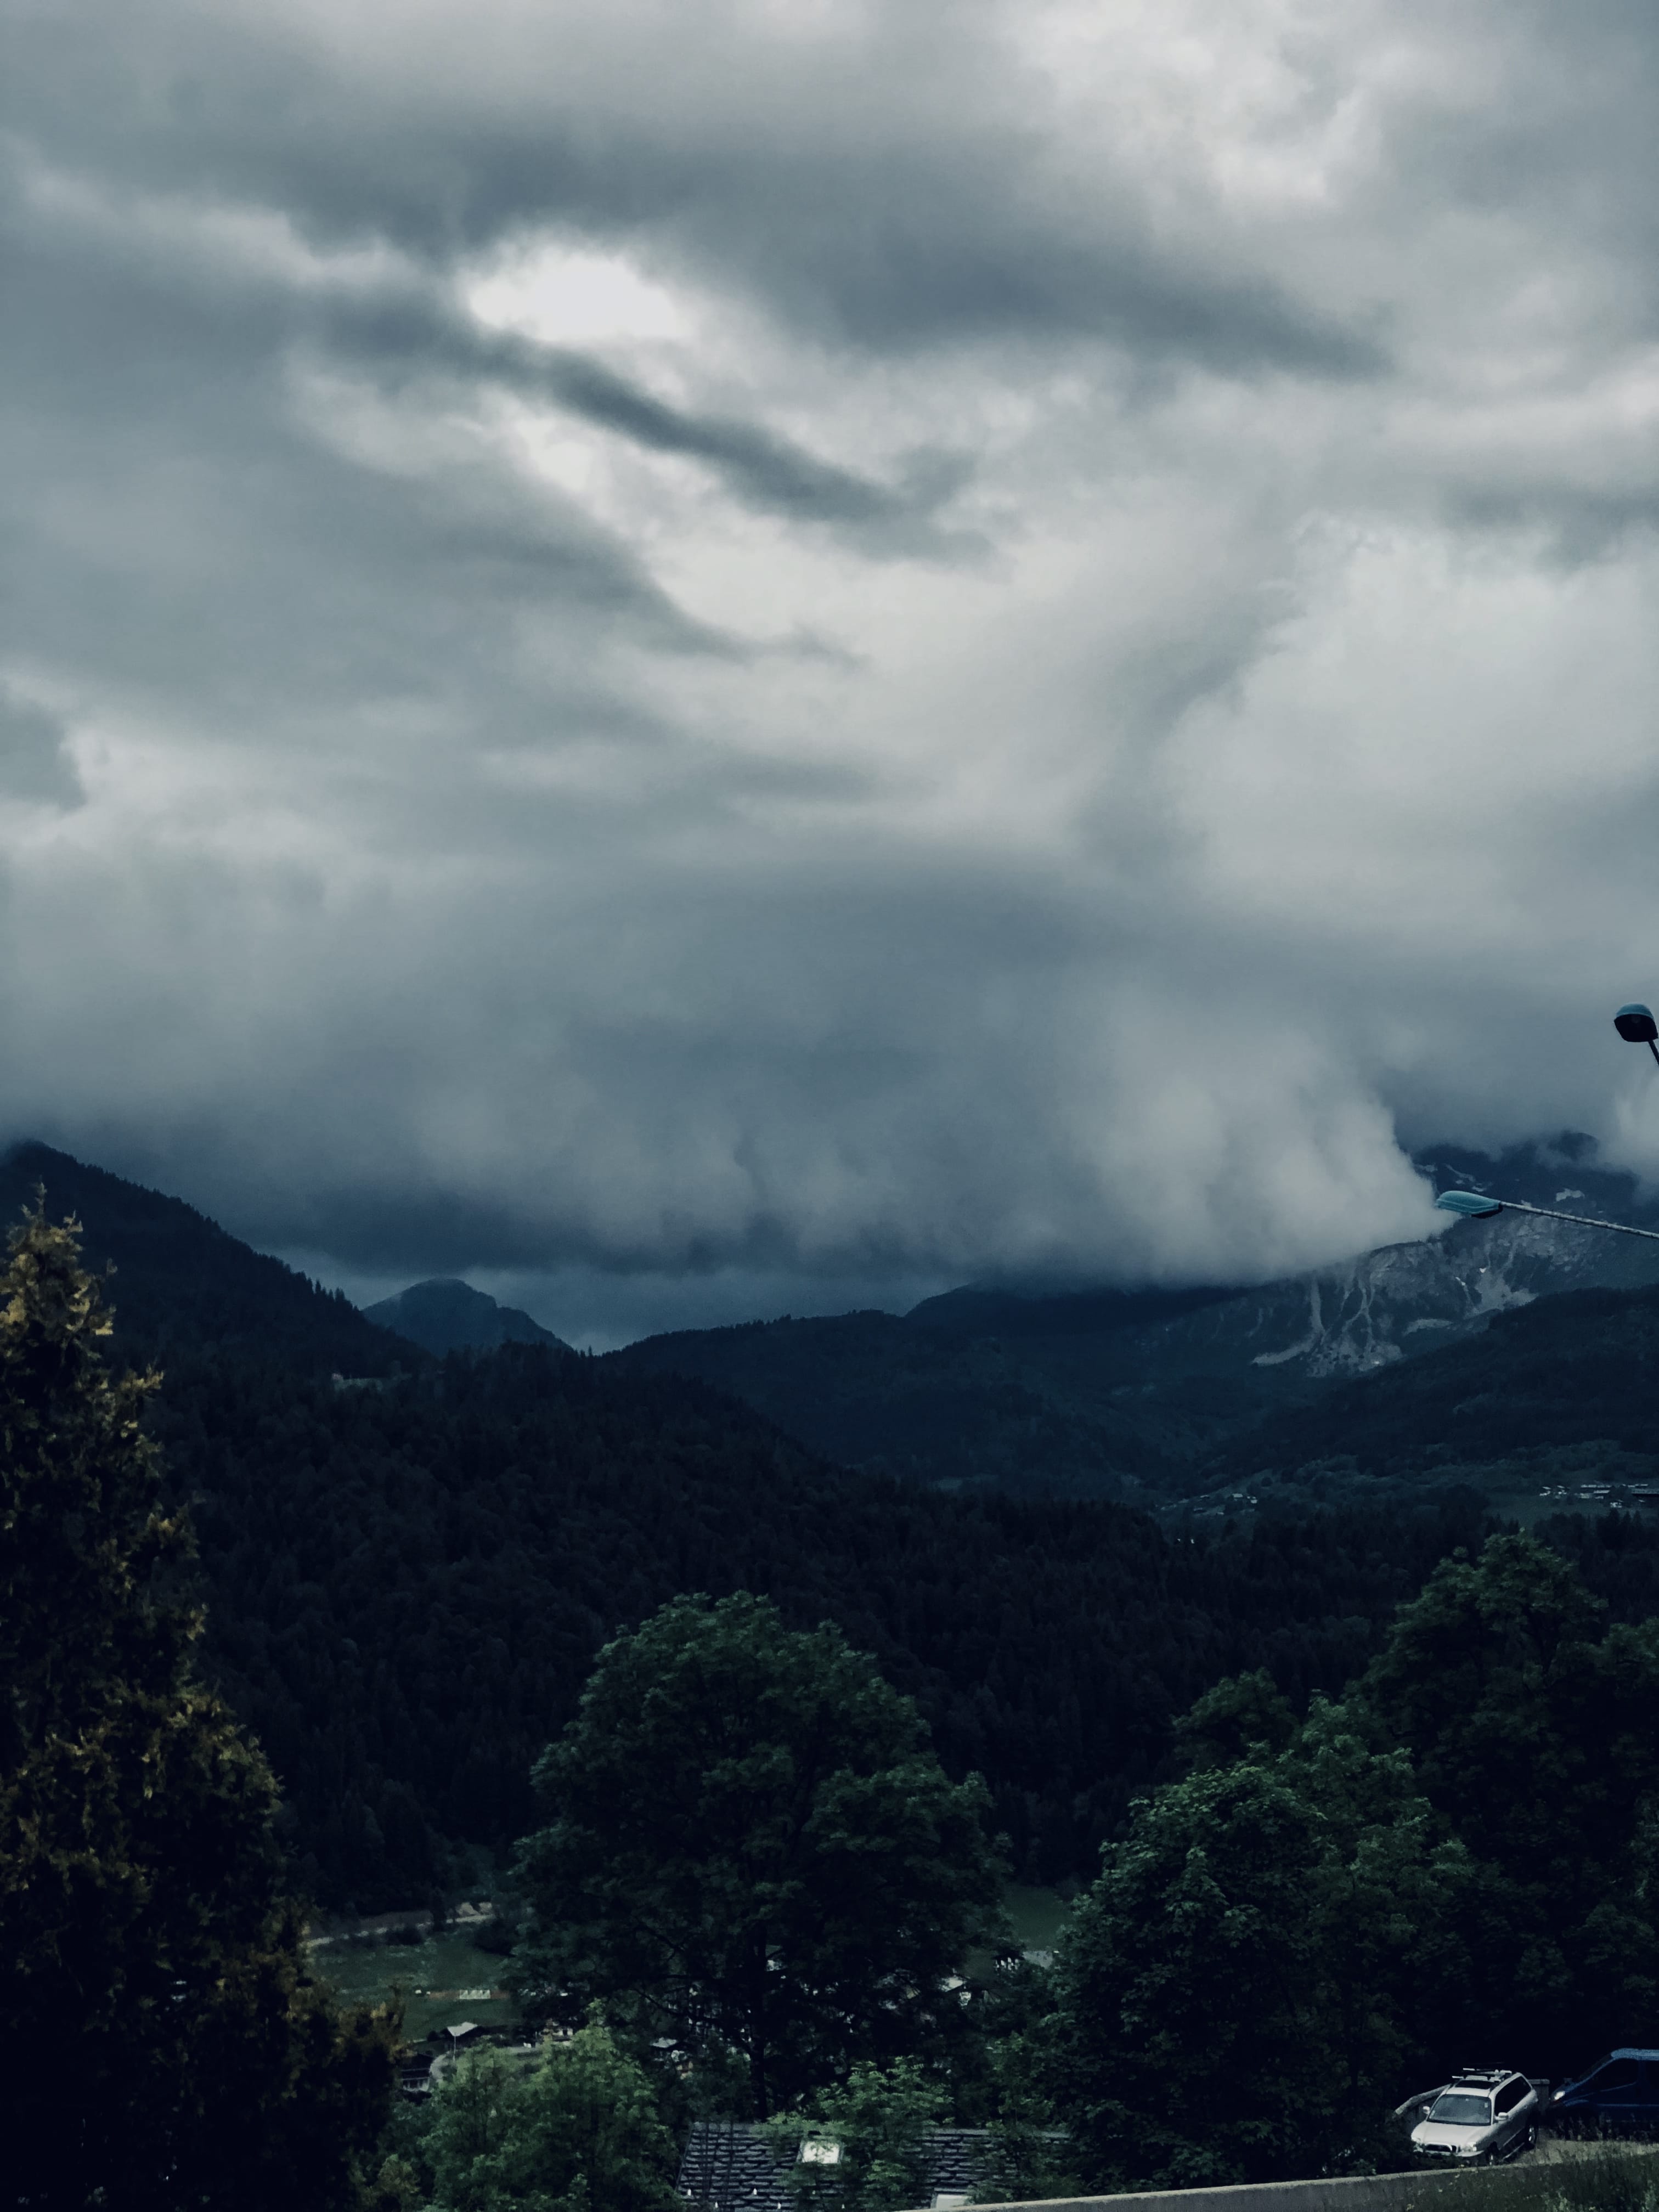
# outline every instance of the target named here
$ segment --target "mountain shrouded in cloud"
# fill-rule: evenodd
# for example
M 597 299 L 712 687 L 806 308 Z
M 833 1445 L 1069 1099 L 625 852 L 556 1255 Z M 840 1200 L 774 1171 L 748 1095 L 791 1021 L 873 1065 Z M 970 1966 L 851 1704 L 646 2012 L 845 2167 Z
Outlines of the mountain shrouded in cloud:
M 318 4 L 318 0 L 7 0 L 0 194 L 7 262 L 5 633 L 0 643 L 0 863 L 4 882 L 0 1133 L 36 1135 L 168 1188 L 320 1273 L 389 1291 L 421 1273 L 660 1285 L 643 1325 L 708 1317 L 698 1284 L 749 1285 L 798 1310 L 912 1299 L 968 1276 L 1168 1282 L 1266 1279 L 1426 1231 L 1433 1217 L 1401 1141 L 1497 1142 L 1571 1124 L 1638 1170 L 1659 1166 L 1659 1097 L 1607 1017 L 1658 986 L 1658 352 L 1650 245 L 1658 26 L 1640 9 L 1189 0 L 1166 9 L 858 0 Z

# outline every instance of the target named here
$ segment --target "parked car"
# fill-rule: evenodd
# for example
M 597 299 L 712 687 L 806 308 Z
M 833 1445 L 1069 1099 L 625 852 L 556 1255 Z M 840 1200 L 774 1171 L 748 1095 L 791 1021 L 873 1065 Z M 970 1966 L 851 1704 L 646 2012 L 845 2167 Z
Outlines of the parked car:
M 1659 2136 L 1659 2050 L 1621 2046 L 1578 2078 L 1564 2084 L 1551 2101 L 1547 2117 L 1549 2125 L 1565 2133 Z
M 1425 2160 L 1480 2163 L 1509 2158 L 1535 2145 L 1542 2110 L 1540 2085 L 1512 2069 L 1472 2069 L 1459 2074 L 1431 2097 L 1419 2100 L 1420 2117 L 1410 2136 L 1414 2154 Z

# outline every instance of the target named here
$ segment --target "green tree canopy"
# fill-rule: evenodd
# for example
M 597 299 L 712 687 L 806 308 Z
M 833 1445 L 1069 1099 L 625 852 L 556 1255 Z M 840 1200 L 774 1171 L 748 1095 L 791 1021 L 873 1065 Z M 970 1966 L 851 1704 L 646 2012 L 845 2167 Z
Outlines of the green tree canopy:
M 1318 1701 L 1294 1743 L 1275 1756 L 1261 1744 L 1243 1761 L 1204 1768 L 1136 1807 L 1128 1837 L 1105 1850 L 1102 1876 L 1080 1902 L 1060 1945 L 1048 2067 L 1054 2096 L 1085 2169 L 1100 2186 L 1191 2186 L 1314 2172 L 1365 2162 L 1419 2038 L 1418 2015 L 1462 1969 L 1455 1928 L 1469 1874 L 1461 1847 L 1441 1840 L 1402 1753 L 1372 1750 L 1351 1711 Z
M 955 2008 L 941 1985 L 969 1948 L 999 1928 L 999 1868 L 984 1832 L 985 1796 L 976 1779 L 953 1786 L 933 1758 L 915 1707 L 832 1627 L 790 1632 L 770 1602 L 742 1593 L 718 1602 L 681 1597 L 603 1650 L 575 1719 L 538 1763 L 535 1779 L 550 1824 L 525 1844 L 520 1875 L 534 1905 L 534 1929 L 518 1957 L 517 1980 L 533 2006 L 567 2013 L 599 1997 L 642 2039 L 669 2035 L 705 2067 L 739 2054 L 756 2115 L 844 2074 L 858 2058 L 888 2059 L 923 2045 Z
M 108 1376 L 99 1348 L 110 1327 L 97 1287 L 79 1265 L 75 1225 L 51 1226 L 40 1209 L 15 1232 L 0 1292 L 0 2074 L 14 2115 L 4 2149 L 9 2189 L 35 2207 L 335 2206 L 354 2201 L 353 2160 L 377 2136 L 392 2086 L 391 2024 L 362 2013 L 339 2022 L 304 1967 L 298 1914 L 283 1896 L 270 1830 L 277 1790 L 265 1761 L 191 1669 L 202 1620 L 176 1594 L 191 1553 L 186 1522 L 162 1509 L 157 1456 L 139 1424 L 158 1377 Z
M 846 2081 L 817 2092 L 803 2112 L 776 2118 L 768 2124 L 777 2155 L 787 2162 L 790 2192 L 803 2212 L 895 2212 L 920 2202 L 927 2184 L 929 2136 L 943 2112 L 943 2094 L 915 2059 L 899 2058 L 885 2068 L 865 2061 L 854 2063 Z M 814 2139 L 836 2153 L 833 2164 L 802 2160 L 799 2154 L 804 2138 Z
M 1570 1564 L 1529 1536 L 1506 1534 L 1443 1562 L 1397 1616 L 1383 1649 L 1340 1707 L 1316 1699 L 1306 1721 L 1286 1737 L 1286 1711 L 1264 1675 L 1222 1685 L 1200 1700 L 1178 1731 L 1195 1771 L 1141 1806 L 1066 1935 L 1050 2033 L 1052 2086 L 1099 2179 L 1194 2182 L 1318 2172 L 1364 2153 L 1368 2128 L 1401 2094 L 1474 2056 L 1556 2075 L 1608 2046 L 1652 2039 L 1659 1996 L 1659 1621 L 1611 1627 Z
M 658 2116 L 650 2083 L 640 2065 L 619 2050 L 607 2028 L 596 2018 L 564 2044 L 550 2044 L 536 2066 L 525 2071 L 493 2050 L 463 2057 L 453 2077 L 434 2094 L 415 2162 L 425 2165 L 434 2212 L 673 2212 L 673 2143 Z
M 1659 1620 L 1607 1628 L 1604 1607 L 1588 1594 L 1573 1566 L 1528 1535 L 1493 1536 L 1474 1560 L 1461 1554 L 1444 1562 L 1401 1613 L 1358 1692 L 1377 1731 L 1409 1751 L 1423 1791 L 1477 1864 L 1467 1929 L 1474 1960 L 1462 2000 L 1443 2023 L 1438 2048 L 1455 2063 L 1460 2051 L 1498 2050 L 1539 2071 L 1559 2072 L 1614 2044 L 1652 2039 L 1659 2009 Z
M 1265 1668 L 1248 1674 L 1224 1679 L 1199 1698 L 1188 1711 L 1175 1723 L 1176 1748 L 1192 1769 L 1230 1765 L 1253 1753 L 1281 1752 L 1297 1733 L 1297 1717 Z

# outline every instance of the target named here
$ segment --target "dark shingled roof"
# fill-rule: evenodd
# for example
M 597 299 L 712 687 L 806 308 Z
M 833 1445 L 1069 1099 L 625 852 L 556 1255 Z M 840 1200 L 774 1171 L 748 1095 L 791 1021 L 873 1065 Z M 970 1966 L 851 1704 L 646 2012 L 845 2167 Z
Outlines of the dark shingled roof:
M 790 2163 L 776 2163 L 770 2140 L 757 2128 L 739 2123 L 702 2122 L 693 2124 L 680 2167 L 678 2185 L 681 2197 L 713 2212 L 794 2212 L 796 2200 L 787 2186 Z M 917 2204 L 929 2207 L 938 2195 L 971 2195 L 989 2145 L 985 2130 L 934 2129 L 928 2131 L 926 2179 L 917 2193 Z

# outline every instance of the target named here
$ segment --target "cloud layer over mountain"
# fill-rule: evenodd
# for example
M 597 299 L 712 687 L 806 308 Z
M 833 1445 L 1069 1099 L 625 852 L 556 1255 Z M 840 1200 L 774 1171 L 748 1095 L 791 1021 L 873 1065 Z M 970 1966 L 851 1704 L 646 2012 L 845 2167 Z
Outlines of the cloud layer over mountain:
M 796 1310 L 1000 1271 L 1171 1279 L 1270 1274 L 1425 1230 L 1432 1217 L 1397 1140 L 1589 1127 L 1632 1165 L 1659 1171 L 1659 1097 L 1607 1018 L 1622 998 L 1659 994 L 1656 21 L 1636 7 L 1034 0 L 6 0 L 0 203 L 8 252 L 6 634 L 0 661 L 0 862 L 5 879 L 0 1121 L 182 1191 L 244 1233 L 368 1283 L 463 1270 L 662 1285 L 647 1318 L 710 1314 L 704 1282 L 799 1288 Z

